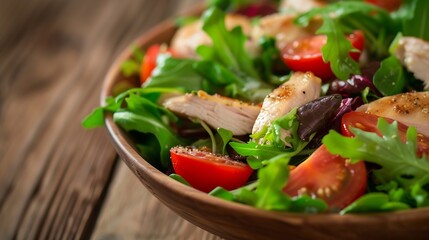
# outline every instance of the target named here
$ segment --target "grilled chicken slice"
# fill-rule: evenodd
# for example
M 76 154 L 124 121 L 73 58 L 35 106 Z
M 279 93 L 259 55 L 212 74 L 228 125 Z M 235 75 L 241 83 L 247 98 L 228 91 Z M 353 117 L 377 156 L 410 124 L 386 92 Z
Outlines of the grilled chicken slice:
M 303 73 L 301 72 L 296 72 L 291 76 L 290 80 L 280 86 L 271 93 L 264 99 L 262 107 L 253 127 L 252 133 L 255 133 L 261 130 L 264 126 L 269 125 L 274 120 L 286 114 L 296 107 L 299 107 L 319 97 L 321 89 L 321 79 L 310 72 Z
M 191 58 L 199 58 L 196 52 L 196 48 L 201 45 L 211 45 L 211 40 L 209 36 L 202 30 L 202 21 L 196 21 L 180 28 L 175 34 L 173 38 L 171 43 L 171 47 L 173 51 L 178 57 Z M 229 30 L 237 26 L 241 26 L 243 32 L 246 36 L 250 35 L 252 27 L 251 22 L 247 17 L 241 15 L 233 14 L 227 14 L 225 20 L 226 28 Z M 250 42 L 245 44 L 250 48 L 253 46 Z M 255 48 L 254 52 L 258 51 Z M 249 51 L 253 52 L 251 49 Z
M 203 91 L 198 91 L 197 94 L 188 94 L 168 99 L 163 103 L 164 107 L 178 114 L 190 117 L 198 118 L 202 120 L 212 127 L 216 129 L 221 127 L 230 130 L 235 135 L 241 135 L 250 134 L 256 118 L 260 110 L 260 106 L 253 105 L 234 99 L 218 95 L 209 95 Z
M 254 41 L 258 41 L 262 37 L 274 37 L 276 40 L 276 44 L 279 49 L 283 49 L 286 44 L 295 40 L 311 36 L 315 34 L 316 30 L 320 27 L 321 21 L 316 19 L 311 21 L 308 27 L 304 28 L 298 26 L 294 24 L 295 15 L 287 14 L 272 14 L 267 16 L 263 17 L 259 20 L 259 24 L 253 28 L 251 37 Z
M 401 37 L 398 42 L 397 48 L 395 50 L 395 55 L 408 70 L 413 73 L 415 77 L 423 81 L 425 86 L 425 90 L 429 90 L 429 42 L 417 38 L 411 37 Z
M 391 118 L 409 126 L 414 126 L 419 133 L 429 136 L 429 92 L 410 92 L 382 98 L 373 102 L 364 105 L 358 108 L 357 111 L 364 112 L 383 117 Z

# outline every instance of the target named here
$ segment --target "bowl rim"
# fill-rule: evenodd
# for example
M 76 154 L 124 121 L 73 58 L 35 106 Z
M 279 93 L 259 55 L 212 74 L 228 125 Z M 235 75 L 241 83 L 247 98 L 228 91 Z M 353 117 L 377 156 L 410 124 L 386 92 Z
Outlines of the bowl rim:
M 105 125 L 112 140 L 115 144 L 116 152 L 124 154 L 121 158 L 131 169 L 137 176 L 136 167 L 142 173 L 152 180 L 163 184 L 166 189 L 174 194 L 178 194 L 202 204 L 206 204 L 208 207 L 213 206 L 221 207 L 227 211 L 234 211 L 238 214 L 249 215 L 247 214 L 256 215 L 266 218 L 271 218 L 286 222 L 292 223 L 298 221 L 303 221 L 324 224 L 332 224 L 332 222 L 340 222 L 346 219 L 348 224 L 357 225 L 361 225 L 365 223 L 377 221 L 385 222 L 387 218 L 390 223 L 401 223 L 411 221 L 416 221 L 429 220 L 429 207 L 418 208 L 391 212 L 368 213 L 358 214 L 349 214 L 341 215 L 337 213 L 329 213 L 313 214 L 273 211 L 266 210 L 247 205 L 220 199 L 181 183 L 171 178 L 154 167 L 141 156 L 137 152 L 123 130 L 119 126 L 115 124 L 111 113 L 105 113 Z M 101 105 L 105 105 L 106 99 L 110 94 L 120 72 L 120 64 L 131 56 L 133 47 L 136 43 L 138 47 L 147 46 L 150 42 L 154 42 L 159 35 L 167 29 L 175 29 L 173 19 L 167 19 L 160 23 L 150 30 L 142 34 L 123 50 L 115 60 L 104 79 L 100 97 L 100 101 Z M 165 204 L 164 200 L 159 200 Z M 149 188 L 144 184 L 146 188 Z

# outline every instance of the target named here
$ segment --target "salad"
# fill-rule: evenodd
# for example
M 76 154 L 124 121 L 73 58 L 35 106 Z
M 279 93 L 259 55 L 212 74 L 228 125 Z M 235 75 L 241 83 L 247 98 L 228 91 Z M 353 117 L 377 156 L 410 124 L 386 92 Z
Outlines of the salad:
M 211 0 L 201 16 L 177 19 L 178 29 L 170 43 L 155 44 L 146 49 L 134 48 L 133 55 L 122 64 L 122 73 L 128 84 L 118 86 L 104 106 L 98 107 L 81 122 L 86 129 L 104 125 L 104 113 L 111 112 L 116 123 L 129 134 L 142 157 L 159 169 L 178 181 L 217 197 L 267 210 L 312 213 L 337 212 L 341 214 L 394 211 L 429 206 L 429 72 L 429 0 L 306 1 L 288 0 L 279 1 Z

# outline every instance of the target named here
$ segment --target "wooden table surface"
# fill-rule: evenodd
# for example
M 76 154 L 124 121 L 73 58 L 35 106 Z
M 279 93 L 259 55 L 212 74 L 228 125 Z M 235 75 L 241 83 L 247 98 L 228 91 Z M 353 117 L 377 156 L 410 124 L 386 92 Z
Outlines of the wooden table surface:
M 137 37 L 164 19 L 181 14 L 200 4 L 203 0 L 90 0 L 37 0 L 33 1 L 19 0 L 0 0 L 0 239 L 197 239 L 220 239 L 215 236 L 185 221 L 154 198 L 118 158 L 103 127 L 89 132 L 81 127 L 80 122 L 99 102 L 99 96 L 104 75 L 118 54 Z

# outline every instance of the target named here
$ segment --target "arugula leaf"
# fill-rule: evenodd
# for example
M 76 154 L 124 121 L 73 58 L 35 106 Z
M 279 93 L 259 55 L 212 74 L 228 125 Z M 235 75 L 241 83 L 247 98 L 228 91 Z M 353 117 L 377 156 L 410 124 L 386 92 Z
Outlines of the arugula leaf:
M 82 123 L 81 123 L 83 127 L 88 129 L 97 127 L 104 126 L 104 108 L 102 107 L 98 107 L 94 109 L 93 110 L 88 116 L 87 116 L 83 119 Z
M 243 156 L 247 156 L 247 161 L 252 169 L 258 169 L 263 167 L 266 161 L 274 157 L 284 153 L 284 149 L 271 145 L 261 145 L 251 141 L 247 143 L 230 142 L 230 145 L 236 152 Z
M 129 135 L 134 139 L 139 139 L 136 142 L 135 146 L 137 151 L 142 157 L 144 159 L 156 168 L 162 171 L 165 170 L 159 160 L 160 152 L 161 149 L 156 137 L 152 134 L 145 134 L 133 132 Z
M 356 136 L 352 138 L 345 137 L 334 131 L 330 131 L 329 134 L 324 137 L 322 141 L 331 153 L 340 155 L 345 158 L 350 158 L 353 163 L 362 160 L 375 163 L 383 168 L 373 171 L 381 183 L 393 180 L 397 181 L 404 187 L 409 187 L 415 184 L 419 184 L 423 186 L 429 182 L 429 161 L 424 156 L 420 157 L 417 156 L 417 133 L 414 127 L 409 127 L 407 131 L 407 136 L 405 144 L 400 138 L 399 132 L 396 121 L 389 125 L 384 119 L 379 118 L 377 126 L 383 137 L 379 137 L 376 133 L 368 132 L 353 128 L 352 131 Z
M 247 100 L 254 103 L 258 103 L 262 102 L 265 97 L 270 93 L 272 92 L 273 88 L 272 86 L 268 86 L 266 83 L 259 81 L 254 81 L 253 79 L 249 79 L 247 78 L 245 85 L 241 86 L 238 84 L 231 84 L 226 86 L 225 88 L 225 92 L 227 96 L 238 97 Z
M 177 122 L 178 118 L 176 116 L 166 109 L 141 96 L 134 94 L 130 94 L 128 98 L 125 99 L 127 104 L 127 110 L 142 115 L 150 114 L 159 119 L 162 120 L 162 116 L 164 115 L 168 117 L 168 119 L 174 122 Z M 161 121 L 164 122 L 166 121 Z
M 258 68 L 262 78 L 266 80 L 272 84 L 279 85 L 283 83 L 291 77 L 287 75 L 285 76 L 279 77 L 273 74 L 273 69 L 275 65 L 282 65 L 285 69 L 287 68 L 284 63 L 281 59 L 281 55 L 280 51 L 277 47 L 275 38 L 261 37 L 259 40 L 259 45 L 261 49 L 261 52 L 259 57 L 255 59 L 255 64 Z
M 118 124 L 121 128 L 128 132 L 134 130 L 143 133 L 150 133 L 154 135 L 157 139 L 161 148 L 160 157 L 161 163 L 164 168 L 168 168 L 171 165 L 169 153 L 170 148 L 179 145 L 183 145 L 183 141 L 178 138 L 170 129 L 169 127 L 164 124 L 156 117 L 152 115 L 141 115 L 128 111 L 117 111 L 113 115 L 114 122 Z
M 209 0 L 209 6 L 213 7 L 217 7 L 225 11 L 229 10 L 227 11 L 235 10 L 243 6 L 244 6 L 248 5 L 252 3 L 252 0 Z
M 216 78 L 218 83 L 224 76 L 232 82 L 226 86 L 224 91 L 225 95 L 235 97 L 240 97 L 253 102 L 260 102 L 267 94 L 271 92 L 273 87 L 262 80 L 255 65 L 253 60 L 246 51 L 245 44 L 247 38 L 243 33 L 239 25 L 230 31 L 227 30 L 225 24 L 225 13 L 217 7 L 212 7 L 205 11 L 203 15 L 203 30 L 208 34 L 212 41 L 213 46 L 206 46 L 202 45 L 197 48 L 197 52 L 203 60 L 215 62 L 223 66 L 216 66 L 216 64 L 207 64 L 203 65 L 199 63 L 197 67 L 198 72 L 208 78 L 211 76 Z
M 214 85 L 220 87 L 226 87 L 223 91 L 223 95 L 228 96 L 235 98 L 239 98 L 247 101 L 256 102 L 261 102 L 265 97 L 268 94 L 272 91 L 272 86 L 260 81 L 254 79 L 240 73 L 235 73 L 230 70 L 224 66 L 218 63 L 211 60 L 204 60 L 202 61 L 197 61 L 194 65 L 195 70 L 202 76 Z M 221 93 L 221 88 L 217 90 Z
M 161 163 L 162 167 L 167 168 L 170 164 L 168 152 L 171 147 L 185 143 L 184 140 L 177 137 L 168 124 L 170 122 L 175 122 L 178 120 L 176 116 L 166 109 L 154 103 L 156 99 L 152 100 L 144 96 L 149 96 L 154 93 L 175 92 L 179 90 L 169 88 L 161 89 L 156 88 L 150 89 L 135 88 L 128 90 L 114 98 L 110 97 L 106 99 L 108 105 L 97 108 L 83 120 L 82 125 L 87 128 L 97 127 L 104 123 L 104 111 L 114 112 L 113 118 L 116 123 L 126 131 L 130 131 L 134 130 L 141 133 L 154 135 L 158 141 L 160 150 L 157 157 L 161 157 Z M 149 143 L 142 140 L 136 145 L 140 153 L 150 145 L 152 149 L 156 148 Z M 150 159 L 153 154 L 148 151 L 148 156 L 142 155 Z M 150 139 L 151 135 L 146 135 L 143 139 Z M 157 165 L 154 161 L 152 165 Z M 126 105 L 123 106 L 125 100 Z
M 192 118 L 189 120 L 191 120 L 195 123 L 197 123 L 201 125 L 204 130 L 208 133 L 209 137 L 209 139 L 205 140 L 199 140 L 195 143 L 196 145 L 194 146 L 200 146 L 200 147 L 204 146 L 211 147 L 212 153 L 216 154 L 218 151 L 217 142 L 215 136 L 212 131 L 210 127 L 203 121 L 200 119 L 196 118 Z M 207 145 L 211 144 L 211 146 L 209 146 Z
M 235 197 L 233 193 L 221 187 L 217 187 L 210 192 L 208 194 L 215 197 L 229 201 L 234 201 Z
M 232 138 L 233 137 L 233 133 L 230 131 L 226 129 L 222 128 L 218 128 L 217 131 L 217 140 L 220 144 L 222 146 L 220 150 L 219 149 L 220 154 L 225 155 L 226 153 L 226 147 L 229 142 Z
M 211 148 L 211 152 L 214 154 L 218 154 L 225 155 L 227 154 L 226 149 L 227 144 L 231 141 L 233 137 L 233 133 L 229 130 L 222 128 L 220 128 L 216 129 L 216 134 L 213 134 L 213 133 L 210 127 L 203 121 L 199 119 L 190 119 L 195 123 L 197 123 L 201 125 L 204 130 L 208 133 L 209 137 L 210 138 L 204 139 L 200 139 L 193 143 L 192 146 L 195 146 L 200 148 L 203 147 Z
M 170 174 L 169 177 L 179 182 L 188 186 L 191 186 L 183 177 L 177 174 Z
M 252 205 L 258 208 L 270 210 L 289 210 L 291 200 L 287 194 L 282 191 L 287 182 L 289 175 L 288 165 L 289 159 L 284 153 L 283 155 L 279 155 L 272 159 L 268 165 L 258 171 L 258 181 L 248 186 L 243 187 L 230 192 L 220 188 L 213 190 L 210 194 L 227 200 L 241 202 Z
M 199 74 L 194 69 L 194 65 L 197 60 L 189 59 L 177 59 L 172 57 L 168 54 L 163 54 L 165 55 L 160 55 L 157 59 L 157 67 L 153 71 L 151 77 L 147 80 L 143 86 L 143 88 L 175 88 L 180 89 L 185 92 L 189 92 L 199 90 L 203 90 L 209 93 L 213 93 L 216 91 L 211 88 L 207 81 Z
M 362 2 L 356 1 L 342 1 L 335 3 L 326 5 L 325 7 L 315 8 L 307 12 L 302 14 L 295 19 L 295 23 L 302 26 L 308 26 L 313 18 L 320 15 L 327 15 L 325 14 L 331 15 L 336 18 L 337 18 L 349 15 L 353 13 L 359 12 L 366 13 L 372 13 L 374 14 L 383 11 L 386 13 L 386 11 L 374 5 Z
M 253 206 L 255 206 L 255 204 L 257 200 L 257 196 L 253 190 L 252 192 L 252 187 L 257 184 L 250 184 L 250 186 L 244 187 L 238 189 L 233 191 L 233 195 L 234 197 L 233 201 L 244 203 Z
M 240 73 L 235 73 L 222 65 L 212 60 L 207 60 L 177 59 L 167 55 L 161 55 L 158 59 L 158 64 L 148 81 L 145 82 L 143 88 L 176 88 L 186 92 L 203 90 L 211 94 L 222 92 L 222 88 L 225 88 L 222 95 L 234 97 L 240 97 L 241 99 L 253 102 L 260 102 L 266 95 L 272 91 L 272 86 L 260 81 L 248 77 Z M 232 86 L 235 90 L 231 91 Z
M 202 76 L 206 79 L 213 83 L 217 85 L 222 86 L 234 83 L 241 85 L 241 86 L 245 84 L 244 80 L 228 69 L 222 65 L 216 62 L 209 60 L 205 60 L 201 61 L 194 62 L 194 69 Z
M 312 213 L 318 213 L 323 212 L 327 209 L 327 205 L 323 200 L 303 195 L 290 198 L 283 190 L 287 182 L 289 175 L 288 163 L 290 158 L 287 153 L 283 153 L 276 156 L 270 160 L 266 166 L 258 171 L 258 180 L 246 186 L 232 191 L 228 191 L 219 187 L 213 190 L 210 194 L 211 195 L 225 200 L 243 203 L 263 209 L 281 211 Z
M 296 196 L 291 198 L 290 207 L 287 211 L 293 212 L 314 213 L 320 213 L 325 211 L 329 208 L 328 207 L 327 203 L 321 199 L 317 198 L 313 198 L 309 196 L 305 195 L 300 195 L 302 196 Z
M 278 147 L 285 147 L 287 143 L 287 137 L 288 139 L 291 131 L 285 132 L 285 130 L 290 130 L 292 127 L 294 122 L 298 121 L 296 116 L 297 108 L 295 108 L 287 114 L 274 120 L 268 126 L 264 126 L 260 131 L 251 135 L 252 140 L 261 144 L 265 144 L 272 145 Z
M 410 8 L 408 12 L 412 14 L 407 16 L 403 21 L 403 34 L 407 36 L 412 36 L 423 39 L 429 42 L 429 1 L 425 0 L 414 0 L 409 2 Z
M 385 96 L 395 95 L 401 93 L 406 84 L 406 81 L 402 64 L 395 56 L 390 56 L 382 61 L 379 68 L 376 72 L 373 77 L 373 83 L 377 90 Z
M 428 192 L 419 184 L 413 184 L 412 186 L 405 188 L 399 186 L 398 182 L 394 181 L 391 181 L 385 184 L 379 185 L 375 187 L 377 191 L 381 191 L 387 193 L 391 201 L 400 202 L 404 203 L 414 208 L 417 207 L 421 207 L 428 206 L 429 204 Z
M 169 88 L 153 88 L 147 89 L 137 88 L 133 88 L 125 91 L 116 96 L 115 98 L 111 97 L 106 97 L 106 105 L 104 106 L 94 108 L 92 112 L 83 119 L 82 123 L 81 123 L 83 127 L 88 129 L 97 127 L 104 126 L 104 112 L 113 112 L 118 111 L 121 107 L 124 100 L 130 95 L 135 94 L 148 95 L 154 93 L 158 94 L 163 93 L 181 93 L 181 91 L 177 89 Z M 172 113 L 167 110 L 163 108 L 159 108 L 165 114 L 172 116 Z
M 285 115 L 273 121 L 269 126 L 262 129 L 261 131 L 251 135 L 253 140 L 246 143 L 241 143 L 231 142 L 230 145 L 236 152 L 243 156 L 247 156 L 247 163 L 254 169 L 258 169 L 264 166 L 271 159 L 279 155 L 284 155 L 290 158 L 296 155 L 302 151 L 308 143 L 301 140 L 298 135 L 297 132 L 299 124 L 296 114 L 297 109 L 295 108 Z
M 253 61 L 246 51 L 245 46 L 246 37 L 243 33 L 241 27 L 238 26 L 230 31 L 227 30 L 225 24 L 225 13 L 217 7 L 212 7 L 205 11 L 202 18 L 203 20 L 203 29 L 211 38 L 213 45 L 212 47 L 207 46 L 197 49 L 197 51 L 202 58 L 209 56 L 203 52 L 208 50 L 206 49 L 211 49 L 211 55 L 214 54 L 213 58 L 219 61 L 223 65 L 230 68 L 235 72 L 241 72 L 255 79 L 259 79 L 259 76 L 253 65 Z M 208 61 L 212 59 L 204 59 Z
M 220 128 L 216 129 L 216 134 L 213 134 L 213 132 L 209 126 L 203 121 L 199 119 L 190 119 L 195 123 L 197 123 L 201 125 L 204 130 L 208 133 L 209 137 L 209 138 L 204 139 L 200 139 L 193 143 L 192 146 L 194 146 L 198 148 L 205 147 L 209 148 L 213 154 L 218 154 L 225 155 L 227 154 L 226 147 L 229 142 L 233 139 L 233 133 L 229 130 L 222 128 Z
M 297 115 L 297 108 L 293 108 L 290 112 L 279 118 L 271 122 L 271 123 L 267 128 L 263 128 L 260 132 L 250 135 L 253 139 L 253 140 L 261 144 L 277 146 L 275 147 L 279 148 L 287 148 L 289 152 L 297 153 L 302 150 L 306 146 L 306 142 L 302 141 L 297 132 L 299 127 L 299 121 Z
M 372 53 L 379 57 L 383 56 L 387 54 L 387 47 L 399 29 L 394 23 L 392 19 L 386 11 L 374 5 L 356 1 L 344 1 L 330 4 L 324 7 L 311 10 L 306 13 L 302 14 L 295 19 L 295 23 L 301 26 L 308 26 L 311 19 L 317 16 L 321 16 L 324 22 L 317 32 L 318 33 L 327 35 L 327 42 L 322 49 L 323 58 L 325 62 L 330 62 L 331 69 L 338 78 L 344 80 L 348 78 L 351 74 L 359 74 L 359 65 L 349 56 L 349 52 L 354 49 L 343 33 L 348 33 L 354 30 L 360 30 L 364 32 L 365 36 Z
M 327 35 L 327 40 L 326 44 L 321 48 L 324 62 L 329 62 L 332 70 L 336 77 L 340 79 L 345 80 L 349 78 L 351 74 L 360 74 L 359 64 L 350 57 L 349 52 L 354 49 L 350 41 L 345 38 L 345 35 L 337 21 L 329 16 L 324 15 L 323 18 L 324 19 L 323 24 L 316 33 L 323 34 Z
M 121 102 L 117 102 L 114 98 L 110 97 L 106 98 L 106 106 L 97 107 L 93 109 L 93 111 L 87 116 L 83 119 L 81 123 L 84 128 L 89 129 L 104 126 L 104 113 L 105 111 L 109 111 L 113 112 L 119 109 L 121 104 Z
M 362 90 L 361 95 L 362 100 L 364 104 L 365 104 L 369 103 L 368 98 L 368 97 L 370 93 L 370 87 L 366 87 L 364 88 L 366 89 Z
M 234 190 L 230 191 L 227 190 L 221 187 L 218 187 L 212 190 L 209 194 L 209 195 L 217 197 L 225 200 L 243 203 L 249 205 L 254 206 L 257 200 L 257 196 L 254 191 L 257 185 L 257 182 L 255 182 L 250 184 Z
M 256 189 L 257 200 L 255 204 L 256 207 L 269 210 L 288 210 L 290 203 L 290 199 L 283 191 L 289 177 L 288 165 L 289 159 L 284 155 L 280 155 L 271 160 L 270 164 L 263 168 L 258 171 L 258 186 Z
M 405 210 L 410 208 L 406 203 L 390 201 L 388 195 L 384 193 L 380 193 L 369 193 L 364 195 L 352 203 L 341 211 L 340 214 L 357 213 L 380 212 L 392 211 L 401 210 Z
M 410 195 L 415 202 L 416 203 L 415 206 L 418 207 L 425 207 L 429 206 L 429 192 L 423 188 L 420 184 L 414 184 L 410 189 Z
M 245 48 L 246 37 L 242 32 L 239 26 L 230 31 L 227 30 L 225 24 L 225 13 L 215 7 L 205 11 L 203 18 L 203 30 L 212 38 L 213 46 L 198 46 L 197 51 L 203 60 L 183 59 L 175 59 L 168 54 L 157 57 L 157 65 L 148 81 L 142 86 L 145 88 L 178 88 L 186 92 L 199 90 L 203 90 L 211 94 L 219 92 L 226 96 L 229 96 L 253 102 L 260 102 L 266 95 L 272 91 L 273 86 L 262 81 L 252 59 L 248 54 Z

